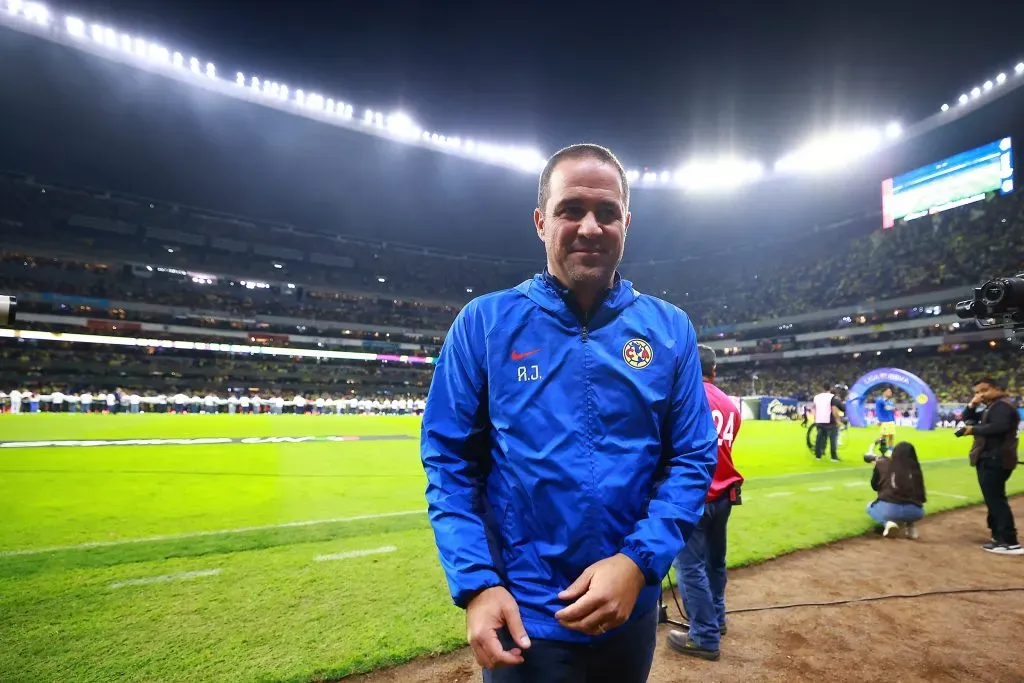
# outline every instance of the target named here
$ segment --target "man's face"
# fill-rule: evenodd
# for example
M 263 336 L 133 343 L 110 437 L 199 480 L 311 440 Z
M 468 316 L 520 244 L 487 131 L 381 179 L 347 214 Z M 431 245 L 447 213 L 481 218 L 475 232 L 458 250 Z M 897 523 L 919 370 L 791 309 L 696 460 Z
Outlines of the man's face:
M 537 234 L 545 245 L 549 272 L 572 289 L 580 286 L 598 288 L 610 285 L 616 268 L 622 258 L 624 243 L 630 220 L 624 201 L 624 190 L 615 165 L 597 159 L 586 158 L 561 160 L 551 175 L 549 198 L 546 206 L 535 210 L 534 217 Z
M 883 397 L 887 400 L 892 398 L 893 394 L 892 390 L 888 388 L 883 391 Z
M 989 404 L 1001 395 L 1001 391 L 987 383 L 983 382 L 976 385 L 974 388 L 976 396 L 982 403 Z

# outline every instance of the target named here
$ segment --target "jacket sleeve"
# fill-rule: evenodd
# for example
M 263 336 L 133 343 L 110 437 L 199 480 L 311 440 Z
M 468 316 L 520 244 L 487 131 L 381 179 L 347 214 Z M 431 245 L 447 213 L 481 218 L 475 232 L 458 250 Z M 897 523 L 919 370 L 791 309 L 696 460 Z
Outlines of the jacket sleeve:
M 705 501 L 717 463 L 718 437 L 704 390 L 694 329 L 687 317 L 679 312 L 681 330 L 674 335 L 680 346 L 680 357 L 677 364 L 667 420 L 662 428 L 664 468 L 651 493 L 645 514 L 626 538 L 621 551 L 640 567 L 649 586 L 659 584 L 667 573 L 673 559 L 682 549 L 692 530 L 703 515 Z
M 990 408 L 987 422 L 983 422 L 973 426 L 973 434 L 977 436 L 997 436 L 1005 434 L 1011 431 L 1013 427 L 1013 408 L 1005 403 L 1000 401 Z
M 453 324 L 439 354 L 427 400 L 421 426 L 421 457 L 427 480 L 426 495 L 429 516 L 443 569 L 455 604 L 464 608 L 478 591 L 502 583 L 494 565 L 483 516 L 483 493 L 490 457 L 486 444 L 488 432 L 485 354 L 485 335 L 474 305 L 463 309 Z
M 875 464 L 873 470 L 870 485 L 871 483 L 871 487 L 875 492 L 879 491 L 881 478 L 879 468 L 879 463 L 881 459 L 879 459 Z

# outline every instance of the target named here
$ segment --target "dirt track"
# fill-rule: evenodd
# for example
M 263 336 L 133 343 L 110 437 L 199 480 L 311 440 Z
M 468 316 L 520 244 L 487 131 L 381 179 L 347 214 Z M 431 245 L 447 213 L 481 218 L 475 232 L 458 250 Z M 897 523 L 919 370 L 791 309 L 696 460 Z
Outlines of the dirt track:
M 662 643 L 668 627 L 663 625 L 650 683 L 765 681 L 975 681 L 1024 682 L 1024 591 L 899 599 L 831 607 L 812 607 L 731 615 L 720 662 L 696 661 L 676 655 Z M 962 588 L 1024 586 L 1024 556 L 998 557 L 978 549 L 987 539 L 984 507 L 948 513 L 924 520 L 919 541 L 863 537 L 803 552 L 729 574 L 728 609 Z M 366 683 L 447 683 L 480 681 L 480 672 L 467 649 L 446 656 L 417 660 L 401 667 L 345 680 Z M 1024 527 L 1024 496 L 1012 503 L 1019 526 Z

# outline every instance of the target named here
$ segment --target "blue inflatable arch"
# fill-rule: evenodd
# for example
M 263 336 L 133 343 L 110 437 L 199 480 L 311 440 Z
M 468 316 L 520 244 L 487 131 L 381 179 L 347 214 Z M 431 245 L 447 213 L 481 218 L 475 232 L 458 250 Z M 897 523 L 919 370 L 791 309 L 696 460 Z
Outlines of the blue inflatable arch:
M 935 429 L 938 417 L 938 402 L 931 388 L 920 378 L 913 374 L 899 368 L 880 368 L 869 372 L 858 379 L 850 389 L 846 402 L 846 414 L 852 426 L 865 427 L 864 406 L 865 397 L 873 388 L 883 384 L 893 385 L 905 391 L 917 406 L 917 416 L 916 429 L 924 431 Z

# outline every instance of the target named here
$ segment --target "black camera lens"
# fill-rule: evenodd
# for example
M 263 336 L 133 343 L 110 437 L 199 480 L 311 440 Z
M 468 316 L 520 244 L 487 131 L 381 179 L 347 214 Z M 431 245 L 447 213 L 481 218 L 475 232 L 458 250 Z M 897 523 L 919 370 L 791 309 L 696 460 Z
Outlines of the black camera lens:
M 982 292 L 982 297 L 985 303 L 990 306 L 998 304 L 1003 301 L 1007 294 L 1009 289 L 1005 283 L 1001 281 L 992 281 L 983 285 Z
M 980 315 L 980 312 L 974 301 L 961 301 L 956 304 L 955 312 L 958 317 L 962 319 L 970 319 Z

